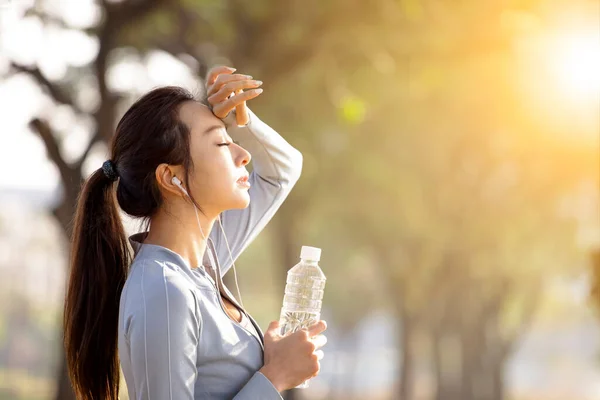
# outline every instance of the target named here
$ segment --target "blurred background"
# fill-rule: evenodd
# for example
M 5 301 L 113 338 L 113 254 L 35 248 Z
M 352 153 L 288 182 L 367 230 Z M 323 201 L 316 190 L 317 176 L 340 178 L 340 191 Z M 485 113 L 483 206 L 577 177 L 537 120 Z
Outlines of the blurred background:
M 200 94 L 207 68 L 223 63 L 264 81 L 264 94 L 249 106 L 304 154 L 304 175 L 278 214 L 237 263 L 244 301 L 263 329 L 279 315 L 287 270 L 297 263 L 301 244 L 323 248 L 322 267 L 328 278 L 322 315 L 329 325 L 321 373 L 306 390 L 289 391 L 285 399 L 514 400 L 600 400 L 600 329 L 596 280 L 600 283 L 600 2 L 583 0 L 372 0 L 0 0 L 0 367 L 0 400 L 74 399 L 65 375 L 61 345 L 61 312 L 66 277 L 69 228 L 80 183 L 107 158 L 107 143 L 119 118 L 135 99 L 157 85 L 178 84 Z

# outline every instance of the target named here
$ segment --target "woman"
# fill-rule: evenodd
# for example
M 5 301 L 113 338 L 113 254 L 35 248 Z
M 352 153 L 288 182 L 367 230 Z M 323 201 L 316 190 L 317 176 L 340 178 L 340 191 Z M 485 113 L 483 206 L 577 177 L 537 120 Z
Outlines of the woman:
M 318 374 L 326 325 L 322 320 L 307 329 L 282 338 L 278 333 L 278 322 L 273 320 L 265 334 L 226 288 L 221 279 L 239 255 L 265 226 L 282 203 L 299 177 L 302 155 L 246 108 L 246 102 L 262 93 L 259 82 L 228 67 L 217 67 L 210 72 L 207 81 L 207 103 L 198 102 L 184 89 L 171 87 L 155 89 L 134 103 L 118 124 L 111 148 L 112 158 L 90 176 L 81 193 L 75 218 L 70 277 L 65 305 L 65 344 L 70 377 L 80 399 L 117 399 L 119 387 L 119 359 L 131 399 L 265 399 L 282 399 L 279 392 L 293 387 Z M 129 215 L 145 219 L 150 230 L 128 238 L 135 255 L 131 260 L 118 206 Z M 254 162 L 252 175 L 245 169 L 252 155 Z M 212 229 L 216 221 L 224 230 Z

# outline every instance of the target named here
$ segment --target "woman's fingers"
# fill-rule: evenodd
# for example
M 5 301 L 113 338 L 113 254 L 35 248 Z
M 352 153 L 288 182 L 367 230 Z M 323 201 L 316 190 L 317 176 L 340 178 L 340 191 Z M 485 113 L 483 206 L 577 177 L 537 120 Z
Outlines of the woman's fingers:
M 207 86 L 213 85 L 217 79 L 221 74 L 233 74 L 236 70 L 237 69 L 225 66 L 218 66 L 213 68 L 209 71 L 207 75 L 206 82 Z
M 325 335 L 320 334 L 312 338 L 311 340 L 315 346 L 316 349 L 318 349 L 322 347 L 327 343 L 327 339 Z
M 317 360 L 319 361 L 323 359 L 324 355 L 324 352 L 322 350 L 318 350 L 313 353 L 314 354 L 317 356 Z
M 318 322 L 312 325 L 307 328 L 304 328 L 307 330 L 310 337 L 314 337 L 318 335 L 327 329 L 327 325 L 325 320 L 319 320 Z
M 247 124 L 248 124 L 249 120 L 248 111 L 247 112 L 246 102 L 244 102 L 236 106 L 236 121 L 238 125 L 239 126 L 243 126 Z M 236 90 L 236 95 L 242 93 L 243 91 L 242 90 L 238 90 L 237 92 Z
M 206 80 L 208 101 L 212 108 L 214 114 L 220 118 L 225 118 L 235 107 L 236 111 L 236 122 L 240 125 L 244 125 L 248 123 L 249 119 L 247 108 L 245 102 L 260 95 L 263 91 L 255 89 L 262 85 L 262 81 L 253 80 L 250 75 L 234 74 L 235 69 L 230 67 L 221 66 L 210 69 Z
M 248 90 L 232 96 L 223 101 L 213 105 L 213 112 L 216 116 L 220 118 L 224 118 L 237 106 L 260 95 L 264 91 L 260 89 L 254 89 Z
M 248 75 L 236 74 L 222 74 L 218 76 L 213 84 L 208 86 L 207 91 L 207 95 L 209 96 L 219 91 L 225 85 L 232 82 L 238 81 L 251 80 L 252 76 Z
M 246 80 L 238 80 L 230 81 L 222 85 L 222 87 L 216 92 L 210 93 L 208 99 L 209 103 L 214 106 L 218 103 L 223 101 L 230 97 L 232 93 L 237 93 L 245 89 L 252 89 L 257 88 L 262 85 L 261 81 L 245 79 Z M 217 86 L 214 84 L 211 89 Z

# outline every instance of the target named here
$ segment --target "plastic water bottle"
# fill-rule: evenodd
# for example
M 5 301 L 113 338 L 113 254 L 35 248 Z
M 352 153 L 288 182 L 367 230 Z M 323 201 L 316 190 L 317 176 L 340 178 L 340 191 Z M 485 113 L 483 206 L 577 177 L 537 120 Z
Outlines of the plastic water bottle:
M 307 328 L 320 320 L 322 301 L 326 279 L 324 274 L 318 264 L 321 254 L 321 249 L 308 246 L 302 246 L 300 257 L 301 261 L 289 270 L 287 275 L 285 291 L 280 317 L 280 334 L 284 336 L 302 329 Z M 304 388 L 308 387 L 308 380 L 296 387 L 298 388 Z

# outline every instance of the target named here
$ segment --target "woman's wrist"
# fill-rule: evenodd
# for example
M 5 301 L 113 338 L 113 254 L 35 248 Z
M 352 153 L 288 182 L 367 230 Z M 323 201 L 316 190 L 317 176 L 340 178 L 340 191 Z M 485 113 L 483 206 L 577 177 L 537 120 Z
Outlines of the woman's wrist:
M 267 366 L 263 366 L 259 371 L 261 373 L 267 378 L 276 389 L 279 393 L 285 390 L 279 383 L 277 378 L 277 374 Z

